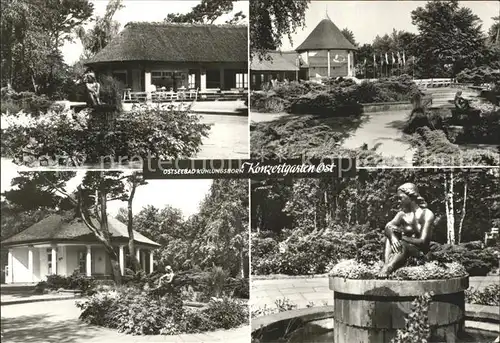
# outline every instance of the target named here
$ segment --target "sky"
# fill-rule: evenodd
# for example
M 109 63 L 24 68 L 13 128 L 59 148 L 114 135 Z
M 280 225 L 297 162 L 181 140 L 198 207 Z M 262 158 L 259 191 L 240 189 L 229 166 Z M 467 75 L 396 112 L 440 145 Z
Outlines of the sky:
M 138 187 L 134 198 L 133 209 L 134 214 L 137 214 L 144 206 L 151 205 L 161 209 L 166 205 L 170 205 L 181 210 L 185 219 L 190 216 L 199 212 L 199 205 L 209 191 L 213 180 L 199 179 L 201 180 L 147 180 L 148 184 Z M 11 180 L 18 175 L 19 167 L 8 161 L 2 158 L 1 188 L 1 192 L 11 189 Z M 78 171 L 76 176 L 67 182 L 65 190 L 68 192 L 74 191 L 81 181 L 86 171 Z M 126 202 L 120 201 L 112 201 L 108 203 L 108 215 L 115 216 L 120 208 L 127 206 Z M 130 174 L 130 171 L 125 172 Z
M 121 30 L 129 22 L 137 21 L 160 22 L 164 20 L 169 13 L 186 13 L 202 1 L 190 1 L 184 0 L 180 1 L 168 0 L 123 0 L 124 7 L 115 14 L 114 19 L 121 24 Z M 66 63 L 71 65 L 78 60 L 83 50 L 81 43 L 77 38 L 73 44 L 68 43 L 61 49 Z M 241 11 L 245 14 L 248 21 L 248 1 L 239 1 L 234 4 L 233 12 L 219 18 L 215 22 L 215 24 L 220 24 L 231 18 L 234 13 Z M 90 2 L 94 4 L 94 16 L 103 16 L 109 0 L 91 0 Z
M 287 38 L 283 39 L 282 51 L 292 50 L 300 45 L 307 37 L 321 20 L 325 18 L 327 13 L 331 20 L 341 30 L 347 27 L 352 31 L 357 42 L 361 44 L 372 43 L 375 37 L 391 33 L 394 29 L 418 33 L 417 28 L 411 24 L 411 11 L 421 6 L 425 6 L 426 1 L 311 1 L 305 15 L 305 27 L 297 29 L 296 33 L 292 35 L 292 45 Z M 459 1 L 460 5 L 470 8 L 483 22 L 483 31 L 487 32 L 493 23 L 492 17 L 498 16 L 500 3 L 495 0 L 487 1 Z

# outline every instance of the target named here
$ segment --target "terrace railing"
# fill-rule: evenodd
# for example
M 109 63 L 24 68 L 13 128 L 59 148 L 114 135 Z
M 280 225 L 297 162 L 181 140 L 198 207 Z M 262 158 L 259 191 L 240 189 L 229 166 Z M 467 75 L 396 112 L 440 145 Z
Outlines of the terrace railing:
M 243 89 L 232 89 L 228 90 L 212 89 L 208 89 L 201 91 L 197 89 L 173 91 L 134 92 L 129 89 L 124 91 L 122 100 L 126 103 L 137 103 L 149 101 L 156 102 L 167 102 L 200 100 L 217 101 L 231 100 L 246 99 L 248 95 L 248 88 Z

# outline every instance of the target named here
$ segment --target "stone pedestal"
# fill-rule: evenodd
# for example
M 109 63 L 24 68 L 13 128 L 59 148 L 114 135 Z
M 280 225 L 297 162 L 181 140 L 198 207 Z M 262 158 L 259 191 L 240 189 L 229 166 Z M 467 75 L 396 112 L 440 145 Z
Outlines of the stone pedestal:
M 440 280 L 408 281 L 384 280 L 355 280 L 330 277 L 329 286 L 334 293 L 334 343 L 368 343 L 388 342 L 395 337 L 398 329 L 405 329 L 405 318 L 411 311 L 411 303 L 417 297 L 422 295 L 426 292 L 433 292 L 434 294 L 429 310 L 429 321 L 434 341 L 454 343 L 458 334 L 464 330 L 465 312 L 465 305 L 464 290 L 468 288 L 468 277 Z

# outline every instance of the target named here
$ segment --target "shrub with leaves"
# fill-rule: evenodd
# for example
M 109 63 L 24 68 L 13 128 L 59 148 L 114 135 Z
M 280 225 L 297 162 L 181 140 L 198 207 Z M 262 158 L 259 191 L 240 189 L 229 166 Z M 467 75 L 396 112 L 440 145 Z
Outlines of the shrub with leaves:
M 444 263 L 455 262 L 462 264 L 470 276 L 485 276 L 492 270 L 498 267 L 499 262 L 497 250 L 493 247 L 483 248 L 475 242 L 466 243 L 457 245 L 449 245 L 445 244 L 441 245 L 436 245 L 430 256 L 431 259 Z
M 500 284 L 493 284 L 479 290 L 471 288 L 465 291 L 465 295 L 466 303 L 493 306 L 500 306 Z
M 37 116 L 48 111 L 53 105 L 54 102 L 45 95 L 38 95 L 32 92 L 20 92 L 18 93 L 12 90 L 8 91 L 6 89 L 2 91 L 1 104 L 1 108 L 2 114 L 9 114 L 14 115 L 21 111 Z
M 205 308 L 198 310 L 185 309 L 177 292 L 170 292 L 160 295 L 152 291 L 142 291 L 134 287 L 124 287 L 111 291 L 100 292 L 76 304 L 82 310 L 80 319 L 88 323 L 116 329 L 120 332 L 137 335 L 193 333 L 238 327 L 248 321 L 248 308 L 246 302 L 225 297 L 220 299 L 212 299 Z
M 38 292 L 43 292 L 44 289 L 56 290 L 60 289 L 81 290 L 84 294 L 89 295 L 93 294 L 96 286 L 96 280 L 92 277 L 88 277 L 76 271 L 74 273 L 67 277 L 59 275 L 48 275 L 46 281 L 42 281 L 37 284 Z
M 11 120 L 9 126 L 2 131 L 2 155 L 16 157 L 16 164 L 35 164 L 40 162 L 40 157 L 45 156 L 56 164 L 71 163 L 72 157 L 79 156 L 87 163 L 98 163 L 102 157 L 108 157 L 106 161 L 138 157 L 145 158 L 149 156 L 162 159 L 167 159 L 193 156 L 201 149 L 202 138 L 208 136 L 210 126 L 200 123 L 200 118 L 185 111 L 175 111 L 156 105 L 151 106 L 137 106 L 130 112 L 120 114 L 116 119 L 112 127 L 96 127 L 92 125 L 92 121 L 95 116 L 91 111 L 82 111 L 77 115 L 70 111 L 59 113 L 51 111 L 37 118 L 28 117 L 26 121 Z M 28 161 L 24 158 L 27 150 L 32 158 Z M 67 159 L 55 158 L 66 155 Z
M 255 92 L 251 94 L 252 110 L 262 112 L 287 112 L 295 114 L 314 114 L 328 116 L 342 116 L 359 115 L 361 111 L 360 103 L 373 103 L 403 101 L 408 101 L 418 89 L 410 76 L 406 75 L 384 79 L 374 82 L 364 82 L 358 85 L 352 80 L 340 78 L 332 78 L 324 80 L 323 84 L 311 82 L 297 82 L 281 83 L 263 92 Z
M 430 292 L 416 298 L 412 303 L 412 310 L 405 319 L 406 324 L 404 329 L 398 330 L 395 338 L 391 340 L 391 343 L 427 343 L 431 335 L 431 332 L 428 317 L 428 313 L 433 294 Z

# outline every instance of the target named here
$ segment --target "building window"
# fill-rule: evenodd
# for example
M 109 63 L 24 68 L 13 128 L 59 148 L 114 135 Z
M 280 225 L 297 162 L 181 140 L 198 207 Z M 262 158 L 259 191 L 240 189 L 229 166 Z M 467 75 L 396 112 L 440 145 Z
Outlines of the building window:
M 188 87 L 191 89 L 195 89 L 196 87 L 196 74 L 189 74 L 188 83 Z
M 51 275 L 53 273 L 52 270 L 52 248 L 47 248 L 46 251 L 47 251 L 48 267 L 48 274 Z M 53 272 L 55 273 L 57 273 L 57 265 L 56 267 L 56 271 Z M 56 247 L 56 254 L 58 250 Z
M 177 89 L 183 86 L 185 87 L 188 86 L 188 76 L 187 72 L 181 71 L 151 71 L 151 83 L 155 86 L 157 90 L 171 90 L 177 91 Z
M 82 273 L 86 273 L 86 251 L 79 251 L 78 254 L 78 258 L 79 272 Z
M 118 80 L 121 83 L 125 86 L 128 87 L 127 71 L 113 71 L 112 75 L 114 79 Z
M 248 86 L 248 74 L 246 73 L 236 73 L 236 88 L 247 88 Z

